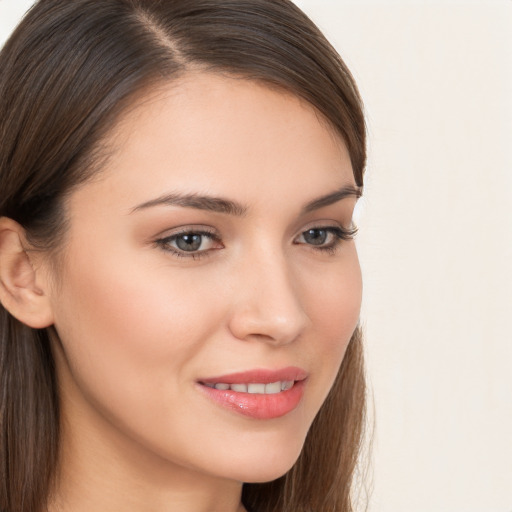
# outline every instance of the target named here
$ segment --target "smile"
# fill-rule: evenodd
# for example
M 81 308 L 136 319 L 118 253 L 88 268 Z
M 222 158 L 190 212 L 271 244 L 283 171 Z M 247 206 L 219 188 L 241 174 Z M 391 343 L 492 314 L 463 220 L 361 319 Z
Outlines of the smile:
M 303 369 L 296 367 L 288 367 L 277 370 L 270 370 L 258 369 L 198 380 L 197 384 L 200 392 L 210 400 L 224 408 L 250 418 L 260 420 L 268 420 L 278 418 L 288 414 L 298 407 L 302 400 L 309 374 Z
M 223 391 L 230 390 L 241 393 L 256 394 L 276 394 L 291 389 L 296 381 L 291 380 L 289 381 L 279 381 L 271 383 L 247 383 L 249 384 L 241 383 L 237 384 L 219 383 L 205 383 L 204 385 L 208 387 Z

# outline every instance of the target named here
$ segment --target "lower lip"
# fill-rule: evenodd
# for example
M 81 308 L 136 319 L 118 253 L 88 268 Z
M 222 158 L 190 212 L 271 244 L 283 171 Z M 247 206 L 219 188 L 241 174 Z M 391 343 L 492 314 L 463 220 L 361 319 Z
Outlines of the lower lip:
M 254 394 L 237 392 L 230 390 L 219 390 L 199 384 L 201 390 L 211 399 L 221 405 L 238 413 L 251 418 L 263 420 L 277 418 L 286 415 L 295 409 L 299 404 L 303 396 L 305 384 L 305 380 L 295 382 L 291 389 L 274 394 Z

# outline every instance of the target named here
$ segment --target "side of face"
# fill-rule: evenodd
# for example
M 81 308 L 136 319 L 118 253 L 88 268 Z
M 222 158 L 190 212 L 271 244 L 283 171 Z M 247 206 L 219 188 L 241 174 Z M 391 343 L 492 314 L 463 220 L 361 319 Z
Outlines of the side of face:
M 99 447 L 103 438 L 110 441 L 103 448 L 119 458 L 142 455 L 149 467 L 154 461 L 181 475 L 198 473 L 238 481 L 265 481 L 277 478 L 292 466 L 300 452 L 309 427 L 331 387 L 358 319 L 361 299 L 361 275 L 354 241 L 339 239 L 349 229 L 356 198 L 352 195 L 323 206 L 313 202 L 355 185 L 349 156 L 344 145 L 314 109 L 295 97 L 247 80 L 197 73 L 160 89 L 131 110 L 114 130 L 109 141 L 114 150 L 99 179 L 81 186 L 68 201 L 69 229 L 61 267 L 49 299 L 59 340 L 54 343 L 66 435 Z M 267 374 L 289 368 L 300 369 L 302 390 L 298 402 L 286 413 L 247 414 L 210 397 L 211 384 L 219 377 L 247 372 Z

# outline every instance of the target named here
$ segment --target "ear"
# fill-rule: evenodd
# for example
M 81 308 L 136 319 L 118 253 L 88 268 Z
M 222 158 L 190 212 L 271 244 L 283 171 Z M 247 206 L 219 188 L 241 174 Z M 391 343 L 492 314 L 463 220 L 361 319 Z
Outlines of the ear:
M 53 316 L 51 306 L 45 285 L 42 268 L 35 268 L 31 260 L 30 252 L 25 248 L 29 245 L 26 241 L 25 230 L 17 222 L 5 217 L 0 217 L 0 302 L 13 316 L 25 324 L 33 328 L 44 328 L 53 324 Z

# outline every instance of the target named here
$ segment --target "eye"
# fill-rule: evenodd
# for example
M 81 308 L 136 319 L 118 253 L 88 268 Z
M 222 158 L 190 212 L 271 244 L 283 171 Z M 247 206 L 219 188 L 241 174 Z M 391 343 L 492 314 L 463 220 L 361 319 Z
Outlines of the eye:
M 196 258 L 204 255 L 212 250 L 222 248 L 219 237 L 215 233 L 204 230 L 185 230 L 155 241 L 157 245 L 164 250 L 173 253 L 179 257 L 189 257 Z
M 329 239 L 329 235 L 331 238 L 335 236 L 326 229 L 320 229 L 314 228 L 306 231 L 302 233 L 302 237 L 305 243 L 312 245 L 324 245 Z
M 304 244 L 312 246 L 317 250 L 322 250 L 334 252 L 335 250 L 342 240 L 352 240 L 357 230 L 354 228 L 348 229 L 332 226 L 327 227 L 313 227 L 303 232 L 296 238 L 295 243 L 298 244 Z
M 185 234 L 175 237 L 174 242 L 179 250 L 190 252 L 194 252 L 199 250 L 204 246 L 207 239 L 204 235 L 200 234 L 192 233 L 188 233 L 190 234 Z

